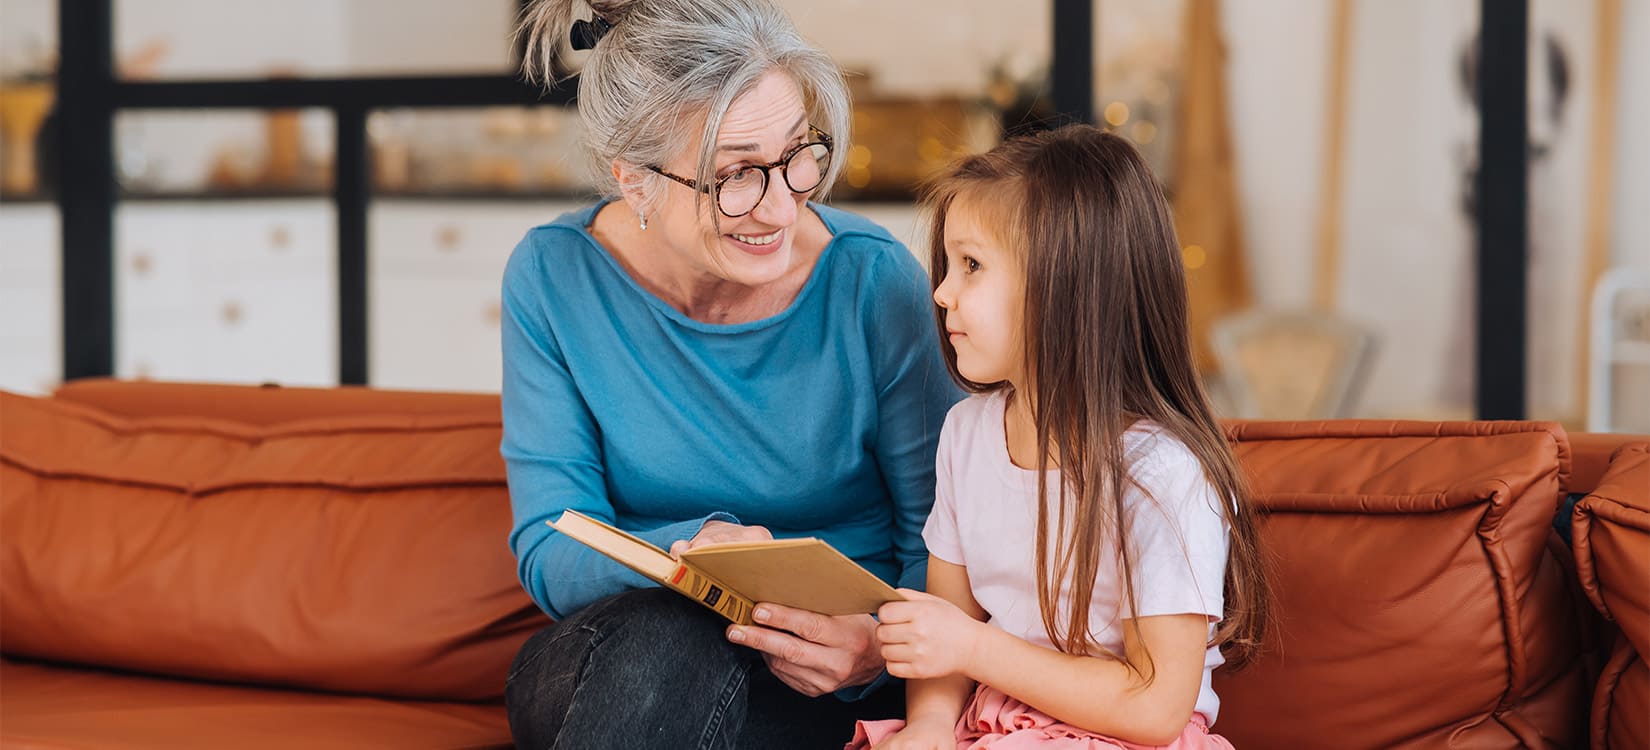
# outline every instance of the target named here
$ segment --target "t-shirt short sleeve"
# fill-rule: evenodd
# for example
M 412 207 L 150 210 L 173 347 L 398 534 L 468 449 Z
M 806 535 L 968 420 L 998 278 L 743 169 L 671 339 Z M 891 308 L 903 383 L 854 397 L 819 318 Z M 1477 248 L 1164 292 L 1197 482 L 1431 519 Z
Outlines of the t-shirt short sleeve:
M 1156 438 L 1162 448 L 1141 463 L 1133 475 L 1136 485 L 1128 490 L 1126 501 L 1130 548 L 1135 551 L 1134 578 L 1139 617 L 1186 614 L 1202 614 L 1217 622 L 1223 614 L 1225 572 L 1228 550 L 1227 522 L 1220 511 L 1221 497 L 1205 476 L 1195 456 L 1177 441 L 1160 435 Z M 1126 600 L 1120 603 L 1120 617 L 1131 618 L 1131 607 Z
M 943 425 L 937 447 L 934 504 L 924 527 L 922 536 L 931 555 L 947 562 L 959 565 L 967 565 L 957 523 L 957 496 L 951 459 L 958 454 L 955 443 L 958 438 L 957 419 L 957 407 L 953 407 Z

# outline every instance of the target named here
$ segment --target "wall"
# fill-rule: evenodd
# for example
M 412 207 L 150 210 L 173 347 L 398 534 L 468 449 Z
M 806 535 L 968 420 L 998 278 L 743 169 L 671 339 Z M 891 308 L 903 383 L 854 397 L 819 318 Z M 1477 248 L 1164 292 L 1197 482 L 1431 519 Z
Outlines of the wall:
M 1022 2 L 1009 5 L 996 0 L 899 0 L 895 11 L 878 0 L 780 0 L 776 3 L 786 9 L 806 38 L 828 51 L 849 72 L 864 72 L 875 67 L 871 82 L 879 91 L 897 95 L 979 95 L 985 88 L 991 66 L 1000 63 L 1022 75 L 1048 63 L 1051 46 L 1049 35 L 1051 5 L 1046 2 Z
M 1381 339 L 1377 360 L 1369 374 L 1358 413 L 1371 416 L 1467 416 L 1472 399 L 1472 263 L 1476 252 L 1469 222 L 1459 207 L 1465 165 L 1476 158 L 1476 114 L 1456 78 L 1457 57 L 1477 27 L 1476 1 L 1364 0 L 1354 3 L 1346 144 L 1339 312 L 1371 327 Z M 1229 82 L 1248 252 L 1258 299 L 1268 306 L 1297 309 L 1311 303 L 1321 189 L 1331 4 L 1301 0 L 1232 0 L 1222 5 L 1229 58 Z M 1535 1 L 1531 11 L 1531 133 L 1551 149 L 1531 170 L 1530 404 L 1532 416 L 1576 420 L 1580 412 L 1576 339 L 1583 296 L 1579 265 L 1585 229 L 1586 165 L 1593 78 L 1593 2 Z M 1650 0 L 1625 0 L 1618 91 L 1613 257 L 1616 264 L 1650 267 L 1650 217 L 1634 206 L 1650 205 L 1650 158 L 1643 140 L 1632 136 L 1650 116 Z M 1570 92 L 1562 121 L 1555 125 L 1543 116 L 1553 91 L 1541 65 L 1547 57 L 1539 42 L 1545 32 L 1557 35 L 1569 54 Z
M 1616 130 L 1613 229 L 1613 262 L 1617 265 L 1640 269 L 1650 274 L 1650 212 L 1644 208 L 1650 205 L 1650 140 L 1642 136 L 1650 120 L 1650 0 L 1623 0 Z
M 1381 344 L 1357 413 L 1372 416 L 1465 416 L 1472 400 L 1472 235 L 1460 203 L 1464 168 L 1476 152 L 1476 115 L 1456 79 L 1457 56 L 1476 29 L 1477 0 L 1357 0 L 1351 55 L 1339 311 L 1377 331 Z M 1226 0 L 1221 7 L 1228 52 L 1228 90 L 1248 257 L 1256 298 L 1269 307 L 1300 308 L 1311 303 L 1324 150 L 1330 3 L 1319 0 Z M 278 64 L 304 71 L 390 72 L 397 64 L 483 71 L 503 66 L 511 0 L 471 4 L 457 21 L 442 2 L 411 4 L 389 0 L 302 0 L 286 4 L 235 3 L 234 10 L 182 0 L 120 0 L 119 44 L 126 54 L 187 18 L 193 30 L 162 59 L 162 75 L 256 73 Z M 851 69 L 879 68 L 872 82 L 880 90 L 903 95 L 978 93 L 995 62 L 1026 75 L 1048 61 L 1047 3 L 1004 4 L 990 0 L 901 0 L 899 22 L 890 22 L 888 6 L 867 0 L 828 3 L 782 0 L 805 33 Z M 1532 174 L 1531 403 L 1536 416 L 1577 416 L 1575 343 L 1582 292 L 1576 266 L 1583 239 L 1594 0 L 1534 0 L 1531 30 L 1558 34 L 1569 52 L 1571 95 L 1557 129 L 1537 118 L 1531 132 L 1553 145 Z M 1650 120 L 1650 0 L 1624 0 L 1612 217 L 1614 263 L 1650 269 L 1650 186 L 1650 144 L 1634 135 Z M 1106 57 L 1178 22 L 1157 0 L 1100 0 L 1101 52 Z M 170 154 L 161 176 L 198 174 L 209 154 L 191 154 L 179 144 L 205 140 L 172 113 L 135 128 L 151 152 Z M 9 69 L 29 28 L 50 34 L 55 21 L 50 0 L 6 0 L 0 7 L 0 69 Z M 254 114 L 228 112 L 217 126 L 259 148 L 262 120 Z M 904 239 L 921 242 L 923 232 L 902 206 L 869 209 Z M 306 118 L 306 136 L 319 159 L 330 149 L 330 122 L 319 112 Z M 1532 111 L 1538 113 L 1551 92 L 1539 70 L 1532 72 Z

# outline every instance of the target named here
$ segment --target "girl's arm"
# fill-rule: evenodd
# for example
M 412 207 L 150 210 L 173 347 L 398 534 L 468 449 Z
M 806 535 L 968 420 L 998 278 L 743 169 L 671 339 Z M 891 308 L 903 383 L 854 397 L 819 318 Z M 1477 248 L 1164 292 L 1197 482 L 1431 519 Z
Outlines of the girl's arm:
M 907 722 L 932 721 L 940 723 L 949 731 L 955 726 L 974 687 L 974 680 L 964 673 L 929 679 L 914 679 L 907 682 Z M 983 623 L 989 617 L 972 595 L 966 567 L 929 556 L 927 571 L 927 585 L 928 593 L 946 600 L 973 619 Z
M 1032 644 L 993 627 L 980 630 L 980 642 L 963 670 L 968 677 L 992 686 L 1068 724 L 1141 744 L 1168 744 L 1182 733 L 1194 710 L 1201 686 L 1207 645 L 1209 618 L 1201 614 L 1150 616 L 1122 622 L 1127 663 L 1111 657 L 1074 656 Z

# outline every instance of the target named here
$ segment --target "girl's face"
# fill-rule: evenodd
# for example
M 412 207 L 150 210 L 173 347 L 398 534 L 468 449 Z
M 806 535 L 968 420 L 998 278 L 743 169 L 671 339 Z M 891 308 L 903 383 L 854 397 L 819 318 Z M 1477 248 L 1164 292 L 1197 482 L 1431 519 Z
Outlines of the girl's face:
M 651 231 L 662 232 L 684 265 L 696 273 L 753 288 L 777 280 L 793 266 L 793 235 L 800 211 L 809 194 L 792 193 L 778 168 L 769 173 L 768 188 L 752 211 L 736 218 L 718 215 L 714 199 L 677 184 L 665 185 L 667 192 L 657 214 L 648 217 Z M 770 71 L 754 88 L 733 101 L 718 132 L 713 178 L 719 178 L 749 165 L 771 163 L 805 141 L 810 132 L 801 91 L 788 74 Z M 687 149 L 663 169 L 690 178 L 695 174 L 696 149 Z
M 958 371 L 970 381 L 985 384 L 1008 381 L 1020 388 L 1025 387 L 1023 326 L 1024 272 L 1020 259 L 980 223 L 981 215 L 966 197 L 958 196 L 949 207 L 944 221 L 945 276 L 932 297 L 943 310 L 946 332 L 957 356 Z

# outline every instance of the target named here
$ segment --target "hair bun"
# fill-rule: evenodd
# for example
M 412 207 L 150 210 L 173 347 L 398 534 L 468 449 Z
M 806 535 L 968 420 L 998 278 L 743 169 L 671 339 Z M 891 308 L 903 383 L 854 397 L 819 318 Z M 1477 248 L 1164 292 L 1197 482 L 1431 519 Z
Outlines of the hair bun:
M 602 19 L 611 26 L 621 23 L 642 3 L 637 0 L 587 0 L 586 4 L 591 8 L 597 18 Z
M 611 30 L 612 25 L 599 15 L 590 20 L 577 20 L 573 22 L 570 31 L 570 42 L 573 50 L 590 50 Z

